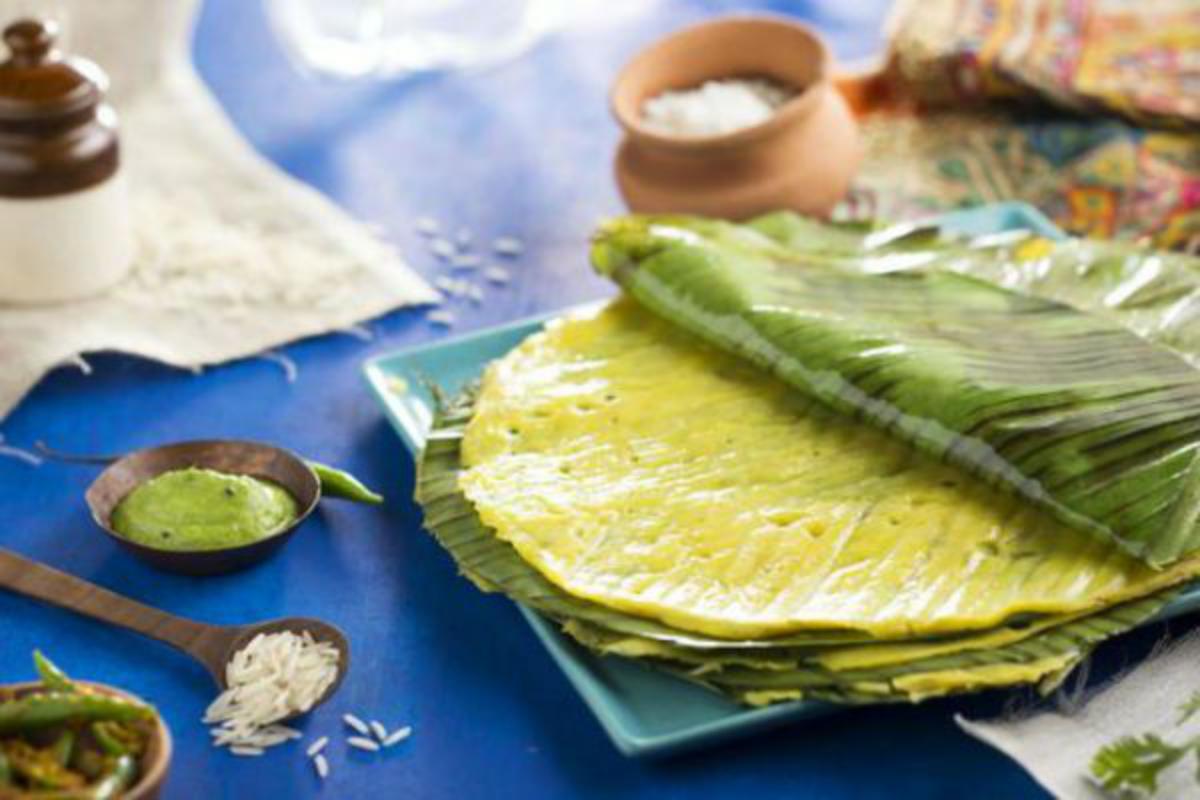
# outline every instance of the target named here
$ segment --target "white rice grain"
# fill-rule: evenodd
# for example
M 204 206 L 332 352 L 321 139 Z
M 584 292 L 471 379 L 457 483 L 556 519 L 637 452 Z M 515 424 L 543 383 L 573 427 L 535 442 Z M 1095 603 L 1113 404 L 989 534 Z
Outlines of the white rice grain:
M 311 745 L 309 747 L 306 751 L 306 756 L 312 758 L 320 754 L 328 744 L 329 740 L 329 736 L 322 736 Z
M 412 732 L 412 726 L 405 726 L 396 730 L 383 740 L 382 744 L 384 748 L 389 748 L 409 738 Z
M 283 630 L 277 633 L 257 635 L 231 659 L 226 668 L 227 689 L 216 698 L 204 713 L 204 723 L 215 726 L 211 732 L 214 746 L 260 750 L 302 737 L 300 731 L 277 723 L 283 718 L 307 712 L 322 696 L 338 675 L 338 650 L 330 643 L 313 641 L 310 635 L 300 636 Z
M 2 433 L 0 435 L 0 456 L 16 459 L 34 467 L 38 467 L 43 463 L 44 459 L 37 455 L 24 449 L 6 444 Z
M 478 267 L 482 264 L 482 257 L 477 254 L 469 253 L 462 253 L 455 256 L 451 261 L 451 267 L 458 269 L 474 269 Z
M 446 294 L 453 296 L 458 296 L 459 292 L 459 284 L 457 280 L 446 276 L 438 276 L 434 281 L 435 287 Z
M 264 750 L 260 747 L 245 745 L 238 745 L 230 748 L 230 752 L 235 755 L 248 757 L 253 756 L 259 756 L 263 754 Z
M 344 723 L 351 728 L 365 736 L 370 736 L 370 730 L 368 726 L 362 719 L 351 713 L 346 713 L 341 717 Z
M 369 724 L 374 735 L 381 743 L 388 737 L 388 732 L 384 726 L 378 720 L 372 720 Z
M 430 244 L 430 251 L 439 258 L 445 260 L 452 258 L 456 253 L 456 248 L 453 242 L 447 239 L 441 238 L 434 238 Z
M 524 244 L 520 239 L 510 236 L 504 236 L 495 239 L 492 244 L 492 249 L 496 254 L 507 257 L 516 257 L 520 255 L 524 252 Z
M 295 383 L 298 376 L 298 367 L 295 361 L 289 356 L 279 351 L 273 350 L 268 350 L 259 354 L 257 358 L 270 361 L 277 364 L 284 372 L 285 380 L 289 383 Z
M 450 327 L 455 323 L 456 319 L 455 315 L 451 312 L 447 310 L 434 310 L 427 314 L 426 319 L 433 324 L 444 327 Z
M 511 275 L 508 270 L 498 266 L 489 268 L 484 272 L 484 277 L 491 283 L 499 285 L 505 285 L 509 283 L 511 279 Z
M 352 736 L 347 739 L 347 743 L 351 746 L 362 750 L 375 752 L 380 750 L 380 744 L 372 739 L 358 736 Z
M 424 236 L 430 237 L 435 235 L 440 231 L 440 226 L 438 222 L 435 218 L 427 216 L 421 216 L 415 222 L 415 227 L 418 233 Z
M 313 760 L 315 770 L 318 776 L 323 780 L 328 776 L 329 770 L 328 762 L 324 755 L 317 754 Z

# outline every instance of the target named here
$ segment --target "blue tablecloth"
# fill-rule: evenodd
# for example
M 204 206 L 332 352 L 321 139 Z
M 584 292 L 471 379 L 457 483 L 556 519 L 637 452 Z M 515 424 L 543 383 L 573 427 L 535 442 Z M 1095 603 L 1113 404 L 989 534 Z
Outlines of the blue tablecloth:
M 354 643 L 355 667 L 335 700 L 301 724 L 307 735 L 334 734 L 330 780 L 322 787 L 296 745 L 281 747 L 258 759 L 240 759 L 211 747 L 199 717 L 215 691 L 203 670 L 166 647 L 0 592 L 0 682 L 28 678 L 30 650 L 40 646 L 72 673 L 133 689 L 158 704 L 176 736 L 177 749 L 166 798 L 566 797 L 1036 797 L 1037 786 L 1008 760 L 958 732 L 951 716 L 995 713 L 1005 700 L 996 696 L 902 708 L 859 709 L 694 755 L 643 764 L 619 756 L 507 600 L 482 595 L 457 575 L 450 560 L 423 532 L 411 497 L 413 464 L 362 384 L 358 368 L 365 357 L 446 334 L 410 310 L 370 323 L 373 342 L 335 335 L 286 348 L 300 369 L 293 385 L 271 361 L 249 360 L 196 375 L 117 355 L 93 356 L 94 375 L 66 367 L 49 376 L 2 426 L 7 440 L 25 446 L 40 438 L 70 450 L 108 452 L 192 437 L 246 437 L 280 442 L 318 459 L 349 468 L 389 495 L 382 510 L 328 502 L 283 552 L 259 568 L 227 577 L 192 579 L 158 573 L 117 550 L 94 529 L 81 498 L 94 470 L 48 463 L 38 469 L 0 459 L 0 544 L 170 611 L 213 622 L 237 623 L 291 614 L 325 617 L 345 628 Z M 270 158 L 386 232 L 426 275 L 438 269 L 412 226 L 422 213 L 466 226 L 484 241 L 505 233 L 521 236 L 530 249 L 513 267 L 514 285 L 490 291 L 483 305 L 462 307 L 455 331 L 474 329 L 611 293 L 585 264 L 585 240 L 596 218 L 621 210 L 609 171 L 617 132 L 607 113 L 605 91 L 616 69 L 639 46 L 672 27 L 736 6 L 720 2 L 663 2 L 636 24 L 562 34 L 517 61 L 483 74 L 433 76 L 391 85 L 307 80 L 290 66 L 265 25 L 259 2 L 210 0 L 201 16 L 194 53 L 201 72 L 241 130 Z M 775 7 L 817 22 L 845 59 L 865 56 L 877 49 L 885 0 L 851 4 L 814 0 Z M 340 739 L 343 711 L 415 727 L 412 740 L 382 756 L 348 751 Z M 1108 646 L 1109 667 L 1137 656 L 1161 628 Z

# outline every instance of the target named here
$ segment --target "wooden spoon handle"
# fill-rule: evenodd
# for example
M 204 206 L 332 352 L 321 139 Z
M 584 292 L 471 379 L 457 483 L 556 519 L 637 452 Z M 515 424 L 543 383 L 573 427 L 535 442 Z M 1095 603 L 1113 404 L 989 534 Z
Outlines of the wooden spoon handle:
M 98 620 L 131 630 L 170 645 L 196 658 L 223 684 L 223 658 L 226 649 L 237 629 L 206 624 L 175 616 L 110 591 L 84 580 L 0 548 L 0 587 Z

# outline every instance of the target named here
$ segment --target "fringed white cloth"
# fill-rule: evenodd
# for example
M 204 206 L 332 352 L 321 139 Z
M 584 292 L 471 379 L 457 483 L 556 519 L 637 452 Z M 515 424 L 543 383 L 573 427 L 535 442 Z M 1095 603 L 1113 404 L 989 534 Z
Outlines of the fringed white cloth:
M 0 306 L 0 420 L 6 415 L 46 372 L 87 352 L 110 350 L 139 355 L 180 367 L 195 368 L 257 354 L 297 339 L 347 328 L 401 306 L 436 301 L 436 295 L 386 243 L 312 189 L 296 181 L 258 155 L 231 124 L 194 71 L 189 56 L 194 0 L 37 0 L 0 0 L 0 22 L 31 13 L 58 17 L 71 50 L 98 62 L 111 76 L 110 98 L 120 117 L 123 165 L 128 170 L 138 248 L 133 271 L 126 281 L 101 297 L 51 306 Z
M 1200 634 L 1192 634 L 1175 643 L 1115 681 L 1080 698 L 1065 697 L 1054 710 L 1022 713 L 990 721 L 969 721 L 958 716 L 959 727 L 1014 759 L 1051 794 L 1065 800 L 1112 800 L 1089 779 L 1091 761 L 1099 749 L 1123 737 L 1155 733 L 1177 744 L 1200 732 L 1200 719 L 1195 718 L 1180 726 L 1180 705 L 1200 689 Z M 1200 797 L 1195 762 L 1190 756 L 1161 774 L 1156 798 Z

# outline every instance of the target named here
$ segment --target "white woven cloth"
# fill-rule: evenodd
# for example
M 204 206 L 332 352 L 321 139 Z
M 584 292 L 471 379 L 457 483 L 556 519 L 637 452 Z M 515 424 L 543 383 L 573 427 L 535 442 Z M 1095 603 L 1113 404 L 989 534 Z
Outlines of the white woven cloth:
M 1156 732 L 1172 743 L 1180 743 L 1200 732 L 1200 718 L 1178 727 L 1179 705 L 1200 688 L 1200 633 L 1184 638 L 1119 679 L 1078 701 L 1064 699 L 1056 710 L 1020 714 L 993 721 L 969 721 L 958 716 L 957 721 L 964 731 L 990 744 L 1014 759 L 1053 796 L 1067 800 L 1112 800 L 1088 779 L 1090 762 L 1098 749 L 1123 737 Z M 1168 799 L 1200 797 L 1195 762 L 1190 756 L 1162 774 L 1155 797 Z
M 110 350 L 139 355 L 189 369 L 251 355 L 296 339 L 342 329 L 401 306 L 437 300 L 434 292 L 402 262 L 398 254 L 318 193 L 291 178 L 256 154 L 230 123 L 193 70 L 190 59 L 190 39 L 196 3 L 191 0 L 0 0 L 0 20 L 3 24 L 21 14 L 47 14 L 61 20 L 70 49 L 100 63 L 112 80 L 110 97 L 120 117 L 123 163 L 129 177 L 137 248 L 134 269 L 126 281 L 100 298 L 42 307 L 0 306 L 0 420 L 6 415 L 46 372 L 87 352 Z

